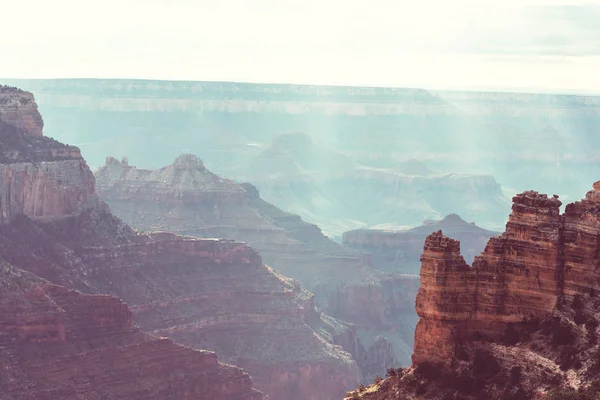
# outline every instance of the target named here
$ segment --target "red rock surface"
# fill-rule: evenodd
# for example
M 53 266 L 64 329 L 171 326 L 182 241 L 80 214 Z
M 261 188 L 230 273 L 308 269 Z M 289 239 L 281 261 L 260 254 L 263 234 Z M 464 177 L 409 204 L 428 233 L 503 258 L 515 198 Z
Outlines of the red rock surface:
M 50 283 L 9 265 L 0 265 L 0 390 L 0 398 L 31 400 L 108 398 L 112 399 L 201 400 L 262 399 L 262 394 L 252 388 L 252 383 L 248 375 L 238 368 L 218 363 L 215 353 L 188 349 L 165 338 L 154 337 L 143 333 L 132 324 L 132 314 L 125 303 L 114 297 L 103 295 L 85 295 Z
M 280 273 L 298 280 L 302 286 L 315 293 L 315 304 L 326 313 L 357 324 L 359 335 L 368 348 L 379 334 L 394 340 L 396 355 L 389 354 L 381 360 L 397 358 L 408 364 L 412 346 L 412 333 L 417 319 L 411 306 L 419 284 L 415 276 L 391 276 L 371 268 L 352 250 L 340 245 L 325 237 L 317 226 L 303 221 L 299 216 L 285 212 L 261 199 L 258 190 L 250 184 L 239 184 L 212 174 L 195 155 L 179 156 L 173 164 L 156 170 L 143 170 L 109 157 L 105 166 L 96 171 L 99 196 L 109 204 L 113 212 L 136 228 L 144 230 L 164 230 L 200 237 L 223 237 L 244 241 L 259 251 L 264 261 Z M 344 346 L 361 364 L 362 354 Z M 382 374 L 389 365 L 382 365 L 377 373 Z
M 476 257 L 472 267 L 468 265 L 460 254 L 460 243 L 445 236 L 439 231 L 429 236 L 425 243 L 422 257 L 421 286 L 417 299 L 417 312 L 421 318 L 415 334 L 415 349 L 412 362 L 433 361 L 450 363 L 455 356 L 457 343 L 472 335 L 475 331 L 485 334 L 496 335 L 503 332 L 508 322 L 518 323 L 526 317 L 543 315 L 553 310 L 560 292 L 562 263 L 562 218 L 559 212 L 561 202 L 555 197 L 550 198 L 532 191 L 514 196 L 512 211 L 504 233 L 499 237 L 490 239 L 483 253 Z
M 2 147 L 11 155 L 1 159 L 0 170 L 14 171 L 22 166 L 29 172 L 22 174 L 11 172 L 3 176 L 4 198 L 2 205 L 7 211 L 0 227 L 0 259 L 52 282 L 90 295 L 105 294 L 116 296 L 130 305 L 135 323 L 146 332 L 168 337 L 191 347 L 218 351 L 221 360 L 245 367 L 258 387 L 274 400 L 315 398 L 321 400 L 337 399 L 358 382 L 361 373 L 350 355 L 313 330 L 307 323 L 308 315 L 315 312 L 311 294 L 300 288 L 298 284 L 275 273 L 264 265 L 258 253 L 243 243 L 225 240 L 183 237 L 168 233 L 138 234 L 111 214 L 107 207 L 96 199 L 93 176 L 79 155 L 52 154 L 52 149 L 74 149 L 45 138 L 34 138 L 9 125 L 5 125 L 0 138 L 13 147 Z M 54 190 L 38 182 L 51 182 L 64 197 L 53 197 Z M 223 380 L 214 383 L 225 389 L 233 383 Z M 53 199 L 52 206 L 44 206 L 47 196 Z M 189 161 L 183 159 L 181 164 L 184 168 Z M 13 187 L 21 190 L 15 197 Z

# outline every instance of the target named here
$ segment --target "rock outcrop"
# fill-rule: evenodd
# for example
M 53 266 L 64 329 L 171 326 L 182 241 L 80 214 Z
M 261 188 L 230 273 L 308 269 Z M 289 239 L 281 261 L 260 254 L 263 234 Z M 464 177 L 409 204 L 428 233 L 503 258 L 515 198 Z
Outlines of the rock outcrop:
M 85 399 L 89 398 L 179 400 L 219 399 L 226 400 L 242 399 L 253 400 L 262 399 L 262 394 L 252 388 L 250 377 L 239 368 L 218 363 L 215 353 L 190 349 L 174 343 L 170 339 L 154 337 L 143 333 L 133 325 L 131 312 L 125 303 L 114 297 L 103 295 L 87 295 L 52 284 L 29 273 L 3 263 L 0 268 L 0 398 L 5 399 Z
M 192 155 L 182 155 L 171 165 L 155 170 L 143 170 L 109 157 L 105 166 L 96 171 L 99 196 L 109 204 L 113 212 L 136 228 L 147 231 L 165 230 L 197 237 L 222 237 L 244 241 L 259 251 L 264 261 L 277 271 L 299 281 L 301 285 L 314 293 L 316 305 L 326 313 L 358 325 L 358 333 L 366 346 L 370 346 L 378 335 L 395 336 L 396 355 L 391 354 L 382 359 L 398 358 L 404 364 L 408 364 L 412 346 L 412 334 L 416 318 L 412 309 L 412 302 L 418 288 L 418 281 L 415 276 L 392 276 L 370 268 L 355 252 L 325 237 L 317 226 L 305 222 L 298 216 L 285 212 L 261 199 L 258 190 L 251 184 L 240 184 L 221 178 L 207 170 L 201 161 Z M 360 362 L 363 357 L 360 352 L 344 347 Z M 389 365 L 383 365 L 377 373 L 382 374 Z M 301 137 L 294 139 L 297 144 L 303 144 Z
M 193 348 L 217 351 L 221 360 L 241 366 L 249 372 L 255 385 L 272 399 L 304 399 L 310 396 L 320 400 L 339 399 L 347 389 L 358 382 L 360 373 L 355 362 L 349 354 L 314 331 L 307 323 L 309 314 L 315 313 L 312 295 L 301 288 L 297 283 L 277 274 L 263 264 L 257 252 L 243 243 L 228 240 L 191 238 L 163 232 L 141 235 L 113 216 L 106 205 L 96 200 L 94 178 L 84 161 L 77 155 L 65 160 L 65 155 L 44 151 L 46 165 L 25 159 L 5 158 L 0 165 L 0 169 L 10 172 L 2 176 L 3 197 L 2 204 L 8 211 L 0 227 L 0 259 L 55 284 L 90 295 L 108 294 L 119 298 L 130 304 L 134 324 L 146 332 L 167 337 Z M 7 131 L 7 143 L 31 144 L 34 149 L 47 150 L 56 143 L 48 138 L 33 136 L 17 128 Z M 194 160 L 183 157 L 175 168 L 202 167 Z M 225 390 L 236 383 L 223 380 L 214 383 Z M 56 185 L 59 196 L 51 197 L 55 189 L 44 181 Z M 54 201 L 47 208 L 44 192 Z M 19 151 L 16 147 L 2 147 L 6 151 Z M 22 166 L 27 173 L 11 172 Z M 14 196 L 14 188 L 19 188 L 18 196 Z
M 43 135 L 43 120 L 40 114 L 32 93 L 26 92 L 13 87 L 4 86 L 0 85 L 0 121 L 8 124 L 23 131 L 27 135 L 39 137 Z
M 523 192 L 514 197 L 512 211 L 504 234 L 490 239 L 483 253 L 469 266 L 460 254 L 460 243 L 447 237 L 439 230 L 426 239 L 422 256 L 421 286 L 415 305 L 420 318 L 415 334 L 414 368 L 396 375 L 363 396 L 357 392 L 351 395 L 356 398 L 377 399 L 392 393 L 410 398 L 446 398 L 453 393 L 462 393 L 460 398 L 521 399 L 563 398 L 549 395 L 556 392 L 597 394 L 600 372 L 598 333 L 600 304 L 596 299 L 600 284 L 600 217 L 600 182 L 596 182 L 583 201 L 568 204 L 562 216 L 559 210 L 561 203 L 556 196 L 549 197 L 534 191 Z
M 414 228 L 399 230 L 361 229 L 345 232 L 343 236 L 343 243 L 367 256 L 375 268 L 388 272 L 403 273 L 418 273 L 420 266 L 420 258 L 423 248 L 423 243 L 428 235 L 439 230 L 443 231 L 446 235 L 461 242 L 461 252 L 468 264 L 473 262 L 474 257 L 482 252 L 489 238 L 498 235 L 499 233 L 487 230 L 465 221 L 456 214 L 450 214 L 441 220 L 437 221 L 425 221 L 423 225 Z
M 460 243 L 445 236 L 439 231 L 429 236 L 425 242 L 422 258 L 421 285 L 417 299 L 417 312 L 421 318 L 415 334 L 415 350 L 412 362 L 432 361 L 450 363 L 456 355 L 462 341 L 469 340 L 475 332 L 485 335 L 498 336 L 504 332 L 508 323 L 519 323 L 525 318 L 545 315 L 554 309 L 562 288 L 563 264 L 563 219 L 558 210 L 562 203 L 555 197 L 549 197 L 530 191 L 514 196 L 512 211 L 504 233 L 499 237 L 491 238 L 483 253 L 476 257 L 472 267 L 468 265 L 460 254 Z

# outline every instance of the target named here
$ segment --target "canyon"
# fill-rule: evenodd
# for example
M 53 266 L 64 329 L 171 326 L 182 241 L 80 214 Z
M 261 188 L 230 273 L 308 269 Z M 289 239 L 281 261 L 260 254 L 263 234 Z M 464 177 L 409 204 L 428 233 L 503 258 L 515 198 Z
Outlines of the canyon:
M 595 164 L 598 156 L 591 150 L 597 143 L 594 127 L 600 120 L 600 97 L 550 94 L 432 91 L 416 89 L 254 84 L 226 82 L 185 82 L 126 80 L 69 80 L 1 80 L 22 86 L 37 93 L 51 135 L 64 142 L 77 144 L 94 169 L 103 165 L 106 155 L 126 156 L 140 168 L 155 169 L 168 164 L 183 153 L 197 154 L 216 175 L 254 184 L 265 200 L 320 227 L 327 236 L 340 240 L 344 231 L 387 224 L 386 229 L 420 225 L 424 219 L 439 219 L 452 212 L 489 230 L 502 230 L 506 220 L 505 210 L 513 194 L 530 189 L 546 192 L 553 191 L 569 202 L 576 199 L 596 177 Z M 334 180 L 326 162 L 315 173 L 300 157 L 270 158 L 272 171 L 290 172 L 286 166 L 298 164 L 302 179 L 252 177 L 247 167 L 274 154 L 270 149 L 279 143 L 278 135 L 300 133 L 307 135 L 317 148 L 346 156 L 356 166 Z M 335 208 L 341 199 L 349 202 L 348 206 Z M 331 167 L 334 173 L 340 168 L 335 162 Z M 397 210 L 407 206 L 406 216 Z M 410 168 L 415 163 L 425 167 Z
M 108 204 L 114 213 L 135 228 L 147 231 L 169 231 L 201 238 L 220 237 L 246 242 L 259 252 L 264 262 L 281 274 L 297 280 L 301 285 L 315 294 L 315 305 L 325 313 L 352 323 L 358 337 L 335 341 L 352 354 L 357 361 L 366 379 L 376 375 L 385 373 L 385 369 L 397 363 L 409 364 L 416 318 L 412 304 L 418 288 L 418 279 L 415 275 L 387 274 L 372 268 L 355 252 L 327 238 L 317 226 L 303 221 L 299 216 L 287 213 L 262 199 L 257 188 L 250 184 L 239 184 L 212 174 L 196 156 L 185 154 L 176 158 L 173 164 L 154 170 L 141 169 L 131 165 L 125 160 L 119 161 L 111 157 L 107 158 L 105 165 L 95 172 L 99 197 Z M 388 354 L 377 355 L 381 349 L 388 349 Z
M 237 179 L 234 173 L 269 146 L 276 136 L 285 133 L 306 133 L 320 146 L 342 153 L 364 167 L 393 170 L 403 163 L 413 160 L 424 163 L 430 170 L 469 176 L 492 176 L 509 196 L 530 189 L 556 193 L 568 202 L 577 199 L 596 178 L 597 155 L 593 150 L 598 143 L 595 128 L 600 121 L 600 97 L 557 94 L 441 91 L 417 89 L 235 83 L 231 82 L 197 82 L 99 79 L 27 80 L 0 79 L 3 82 L 35 92 L 47 123 L 46 133 L 64 142 L 77 144 L 92 167 L 101 167 L 107 154 L 126 155 L 140 167 L 154 169 L 169 163 L 183 152 L 197 154 L 217 175 Z M 488 229 L 501 230 L 505 223 L 505 213 L 491 222 L 469 215 L 459 209 L 440 210 L 439 218 L 453 212 Z M 257 184 L 265 199 L 286 210 L 285 203 L 278 204 L 268 197 L 265 188 Z M 345 222 L 341 231 L 366 227 Z M 306 221 L 323 225 L 303 214 Z
M 561 202 L 556 195 L 550 196 L 533 191 L 527 191 L 514 196 L 512 210 L 504 234 L 490 239 L 481 255 L 476 256 L 471 267 L 466 263 L 460 252 L 460 243 L 437 230 L 426 238 L 421 261 L 421 285 L 416 300 L 416 306 L 420 319 L 417 325 L 412 368 L 397 374 L 369 389 L 350 393 L 349 398 L 379 399 L 403 395 L 407 398 L 453 398 L 452 393 L 460 393 L 459 398 L 521 399 L 543 399 L 560 390 L 571 393 L 597 389 L 599 345 L 597 341 L 599 304 L 596 299 L 600 281 L 598 276 L 600 225 L 600 182 L 596 182 L 583 200 L 568 204 L 564 213 L 560 213 Z
M 165 232 L 139 233 L 115 217 L 95 193 L 95 179 L 77 149 L 34 133 L 43 129 L 41 116 L 34 118 L 38 125 L 31 134 L 15 116 L 19 109 L 0 121 L 2 184 L 0 188 L 2 219 L 0 226 L 0 251 L 2 262 L 40 283 L 33 292 L 17 283 L 16 295 L 5 298 L 8 321 L 2 324 L 3 338 L 32 337 L 36 345 L 9 349 L 12 361 L 29 354 L 32 364 L 19 362 L 8 365 L 15 374 L 27 374 L 43 393 L 56 394 L 62 383 L 42 380 L 40 366 L 45 362 L 38 342 L 58 338 L 69 359 L 63 368 L 75 368 L 79 365 L 107 369 L 122 357 L 140 357 L 130 366 L 141 365 L 136 377 L 147 384 L 140 393 L 161 395 L 161 385 L 177 385 L 182 378 L 188 382 L 173 390 L 173 398 L 260 398 L 260 393 L 252 388 L 252 383 L 269 399 L 336 399 L 359 381 L 361 375 L 355 359 L 332 341 L 338 338 L 353 338 L 352 327 L 315 310 L 314 297 L 297 283 L 266 267 L 258 253 L 244 243 L 231 240 L 184 237 Z M 109 373 L 99 385 L 88 382 L 92 375 L 64 389 L 74 396 L 84 387 L 99 396 L 110 396 L 110 388 L 126 375 Z M 3 96 L 14 98 L 8 104 L 28 104 L 17 97 L 31 98 L 31 94 L 12 88 L 2 87 Z M 173 378 L 163 382 L 155 375 L 179 360 L 182 366 L 172 368 Z M 28 298 L 39 299 L 40 312 L 10 308 L 28 304 Z M 206 385 L 185 374 L 187 367 L 207 380 L 214 376 L 215 381 Z M 217 363 L 214 353 L 182 347 L 216 351 L 219 360 L 237 365 L 249 373 L 250 377 L 237 368 Z M 101 344 L 88 337 L 100 325 L 107 338 L 99 338 Z M 118 345 L 121 330 L 123 343 L 136 344 L 132 349 Z M 52 364 L 57 378 L 61 377 L 59 364 Z M 205 388 L 209 391 L 206 397 L 196 394 Z M 86 311 L 86 307 L 98 307 L 97 313 Z

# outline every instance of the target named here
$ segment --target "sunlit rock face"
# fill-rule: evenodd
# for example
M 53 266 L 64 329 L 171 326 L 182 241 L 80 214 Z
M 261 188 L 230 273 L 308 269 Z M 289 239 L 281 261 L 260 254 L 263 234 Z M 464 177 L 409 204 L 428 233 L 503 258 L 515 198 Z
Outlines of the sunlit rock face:
M 84 293 L 80 299 L 98 299 L 100 294 L 112 295 L 128 303 L 131 313 L 124 304 L 99 301 L 94 312 L 81 316 L 87 306 L 75 311 L 75 326 L 89 333 L 98 326 L 107 327 L 109 336 L 113 317 L 125 329 L 132 328 L 132 321 L 144 331 L 198 349 L 218 351 L 220 360 L 245 367 L 258 387 L 272 398 L 305 399 L 313 395 L 312 386 L 318 389 L 317 400 L 338 399 L 360 380 L 360 372 L 353 357 L 308 324 L 309 315 L 314 325 L 331 326 L 320 320 L 311 295 L 293 281 L 278 274 L 264 265 L 258 253 L 245 244 L 231 240 L 184 237 L 164 232 L 140 234 L 112 215 L 107 206 L 96 198 L 94 177 L 76 149 L 43 137 L 30 136 L 15 126 L 4 124 L 1 168 L 3 172 L 2 209 L 6 211 L 0 227 L 0 260 L 55 284 Z M 257 398 L 261 395 L 252 388 L 250 378 L 239 370 L 217 364 L 215 355 L 195 352 L 161 339 L 152 346 L 166 346 L 164 363 L 159 356 L 163 350 L 147 347 L 153 359 L 143 358 L 126 365 L 154 368 L 165 373 L 166 385 L 178 385 L 179 380 L 188 380 L 163 397 L 160 382 L 154 383 L 154 372 L 148 376 L 148 382 L 158 390 L 157 398 Z M 7 324 L 8 340 L 38 336 L 51 342 L 70 338 L 70 328 L 61 318 L 32 316 L 31 326 L 16 317 L 9 317 Z M 190 168 L 203 169 L 202 163 L 193 157 L 183 156 L 175 163 L 173 175 L 179 177 L 182 188 L 190 184 L 184 171 Z M 128 357 L 124 349 L 111 348 L 111 354 Z M 118 358 L 106 354 L 106 363 L 117 362 Z M 123 389 L 117 398 L 137 392 Z M 178 358 L 178 351 L 190 353 L 185 360 Z M 77 366 L 78 357 L 79 349 L 73 355 L 73 367 Z M 108 378 L 104 385 L 120 391 Z M 202 386 L 202 379 L 213 379 L 212 383 Z M 86 318 L 93 320 L 89 328 L 85 326 Z M 205 386 L 208 394 L 197 394 Z M 156 339 L 141 336 L 142 342 Z M 191 200 L 182 195 L 181 202 Z M 192 186 L 206 183 L 193 181 Z M 135 347 L 143 353 L 146 347 Z M 172 362 L 182 365 L 171 368 Z M 100 388 L 93 393 L 105 393 Z
M 545 315 L 554 309 L 562 285 L 561 278 L 563 267 L 562 250 L 563 246 L 562 235 L 563 219 L 559 212 L 561 202 L 556 198 L 530 191 L 514 196 L 512 211 L 505 231 L 501 236 L 490 239 L 483 253 L 476 257 L 472 267 L 468 265 L 460 254 L 460 243 L 445 236 L 439 231 L 429 236 L 426 240 L 422 257 L 421 286 L 417 299 L 417 312 L 421 318 L 415 334 L 414 364 L 433 360 L 444 363 L 451 363 L 457 351 L 456 344 L 472 336 L 475 331 L 497 337 L 504 332 L 507 323 L 520 323 L 524 317 Z
M 198 237 L 223 237 L 243 241 L 259 251 L 264 262 L 282 274 L 295 279 L 304 287 L 315 293 L 315 304 L 326 313 L 356 324 L 358 333 L 368 351 L 378 335 L 393 336 L 396 352 L 382 357 L 379 371 L 371 373 L 373 366 L 363 372 L 368 375 L 384 374 L 394 358 L 406 364 L 412 351 L 412 333 L 416 319 L 412 306 L 419 280 L 414 276 L 389 276 L 368 266 L 357 253 L 325 237 L 317 226 L 303 221 L 299 216 L 288 213 L 262 200 L 256 187 L 250 184 L 238 184 L 230 180 L 221 178 L 205 168 L 200 160 L 190 154 L 179 156 L 173 164 L 156 170 L 139 169 L 124 161 L 108 158 L 104 166 L 96 171 L 99 195 L 109 204 L 113 212 L 136 228 L 144 230 L 166 230 Z M 362 366 L 367 364 L 364 354 L 352 346 L 343 346 Z M 182 167 L 181 159 L 189 160 Z

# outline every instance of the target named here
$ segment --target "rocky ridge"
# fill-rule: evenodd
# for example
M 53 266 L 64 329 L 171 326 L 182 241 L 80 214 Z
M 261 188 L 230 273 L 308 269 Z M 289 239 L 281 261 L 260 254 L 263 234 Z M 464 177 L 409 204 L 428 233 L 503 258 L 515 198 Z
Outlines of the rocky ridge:
M 600 346 L 597 341 L 600 305 L 596 299 L 600 281 L 598 276 L 600 225 L 600 182 L 596 182 L 583 200 L 568 205 L 562 215 L 559 210 L 561 203 L 556 196 L 549 197 L 534 191 L 523 192 L 514 197 L 512 211 L 504 234 L 490 239 L 483 253 L 469 266 L 460 254 L 460 243 L 443 235 L 441 231 L 430 234 L 425 243 L 422 257 L 421 284 L 416 303 L 420 319 L 415 334 L 414 369 L 406 370 L 367 391 L 352 392 L 349 397 L 369 399 L 397 398 L 534 399 L 552 398 L 558 392 L 582 396 L 598 392 Z
M 10 208 L 0 229 L 1 260 L 51 282 L 89 295 L 108 294 L 122 299 L 130 305 L 134 323 L 146 332 L 169 337 L 193 348 L 218 350 L 220 359 L 243 366 L 251 375 L 256 386 L 262 388 L 270 399 L 305 399 L 310 394 L 321 400 L 339 398 L 347 388 L 358 382 L 360 374 L 355 362 L 350 355 L 314 331 L 306 322 L 315 312 L 311 294 L 264 266 L 258 253 L 243 243 L 227 240 L 190 238 L 167 233 L 139 234 L 112 215 L 107 206 L 96 200 L 94 177 L 82 159 L 76 155 L 66 160 L 64 156 L 45 151 L 47 165 L 29 164 L 23 159 L 4 159 L 0 167 L 5 171 L 14 171 L 21 164 L 28 164 L 18 173 L 9 172 L 2 177 L 3 197 L 9 199 Z M 55 144 L 52 140 L 40 139 L 18 129 L 5 131 L 7 143 L 25 143 L 44 151 L 44 143 Z M 39 181 L 50 183 L 57 193 L 76 193 L 79 202 L 69 203 L 72 197 L 58 197 L 51 207 L 42 207 L 45 198 Z M 226 393 L 228 385 L 228 372 L 222 381 L 215 382 Z M 13 188 L 19 188 L 18 196 L 14 196 Z M 23 206 L 28 200 L 33 207 Z M 250 389 L 247 396 L 256 396 Z

